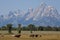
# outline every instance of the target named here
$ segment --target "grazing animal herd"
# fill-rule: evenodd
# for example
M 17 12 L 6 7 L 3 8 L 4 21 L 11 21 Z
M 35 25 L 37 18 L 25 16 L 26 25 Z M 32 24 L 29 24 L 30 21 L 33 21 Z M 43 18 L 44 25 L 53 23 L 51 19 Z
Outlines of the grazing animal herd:
M 35 34 L 31 34 L 31 35 L 28 36 L 30 37 L 42 37 L 42 35 Z M 18 34 L 16 35 L 10 35 L 17 38 L 18 38 L 22 36 L 23 35 Z M 4 37 L 4 35 L 0 35 L 2 37 Z
M 36 35 L 33 34 L 29 36 L 32 37 L 39 37 L 37 36 L 43 37 L 41 35 L 35 34 Z
M 43 37 L 41 35 L 35 34 L 36 35 L 32 34 L 28 37 Z M 17 37 L 18 38 L 22 36 L 23 35 L 12 35 L 13 37 Z

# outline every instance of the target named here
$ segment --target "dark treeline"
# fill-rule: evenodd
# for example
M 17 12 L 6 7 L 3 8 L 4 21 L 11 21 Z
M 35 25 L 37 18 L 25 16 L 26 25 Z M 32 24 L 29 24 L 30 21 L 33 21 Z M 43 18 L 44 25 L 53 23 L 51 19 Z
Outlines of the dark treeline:
M 51 26 L 36 26 L 32 24 L 30 24 L 26 26 L 21 26 L 21 24 L 20 25 L 18 24 L 18 27 L 12 27 L 12 24 L 7 24 L 6 26 L 2 26 L 2 27 L 0 27 L 0 30 L 22 30 L 22 31 L 60 31 L 60 27 L 51 27 Z M 20 27 L 21 26 L 21 27 Z

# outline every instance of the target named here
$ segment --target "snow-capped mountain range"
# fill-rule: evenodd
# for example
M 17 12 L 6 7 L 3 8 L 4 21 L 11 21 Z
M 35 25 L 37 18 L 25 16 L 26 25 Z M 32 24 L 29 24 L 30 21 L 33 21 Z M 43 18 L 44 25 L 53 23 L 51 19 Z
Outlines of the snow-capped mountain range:
M 3 15 L 0 15 L 0 26 L 1 26 L 11 23 L 14 25 L 20 24 L 19 23 L 24 25 L 33 24 L 43 26 L 60 26 L 60 15 L 57 10 L 57 9 L 52 6 L 47 5 L 49 6 L 47 6 L 45 3 L 41 3 L 39 7 L 35 8 L 35 10 L 34 10 L 31 8 L 29 8 L 27 12 L 20 10 L 14 11 L 10 11 L 8 15 L 7 16 Z

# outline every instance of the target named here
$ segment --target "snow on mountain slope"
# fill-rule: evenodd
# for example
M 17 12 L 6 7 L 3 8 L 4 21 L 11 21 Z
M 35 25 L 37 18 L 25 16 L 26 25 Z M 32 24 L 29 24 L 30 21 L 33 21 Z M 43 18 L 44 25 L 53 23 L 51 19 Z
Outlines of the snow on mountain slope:
M 39 19 L 41 17 L 41 13 L 42 15 L 44 11 L 47 6 L 45 3 L 41 3 L 41 5 L 37 8 L 36 8 L 34 12 L 34 16 L 33 20 L 35 20 L 35 21 Z
M 31 8 L 28 9 L 28 14 L 25 20 L 28 20 L 32 18 L 33 16 L 33 9 Z
M 60 24 L 60 15 L 55 8 L 51 6 L 47 6 L 44 10 L 43 13 L 39 14 L 41 15 L 36 16 L 36 18 L 35 19 L 39 21 L 35 21 L 34 24 L 37 25 L 35 24 L 40 25 L 44 25 L 48 26 L 46 25 L 53 26 L 58 26 L 59 25 L 60 26 L 59 22 Z
M 10 11 L 8 15 L 7 16 L 1 15 L 0 16 L 0 25 L 5 25 L 9 23 L 11 23 L 15 25 L 20 23 L 21 24 L 25 25 L 32 24 L 39 25 L 46 26 L 50 25 L 48 26 L 60 26 L 60 15 L 57 10 L 57 9 L 51 6 L 44 4 L 46 3 L 41 3 L 41 5 L 34 10 L 31 8 L 29 8 L 27 12 L 19 10 L 19 9 L 16 11 Z M 1 22 L 2 22 L 2 23 L 1 24 Z
M 59 22 L 60 24 L 60 15 L 57 10 L 57 9 L 51 6 L 48 6 L 44 3 L 42 3 L 39 7 L 34 10 L 31 17 L 29 16 L 27 21 L 30 23 L 32 23 L 36 25 L 44 25 L 48 26 L 46 25 L 53 26 L 58 26 L 59 25 L 60 26 Z M 30 14 L 29 13 L 29 15 L 30 15 Z M 29 19 L 29 17 L 30 17 L 30 18 Z M 30 21 L 30 19 L 31 19 L 31 20 Z M 34 21 L 31 21 L 32 20 Z

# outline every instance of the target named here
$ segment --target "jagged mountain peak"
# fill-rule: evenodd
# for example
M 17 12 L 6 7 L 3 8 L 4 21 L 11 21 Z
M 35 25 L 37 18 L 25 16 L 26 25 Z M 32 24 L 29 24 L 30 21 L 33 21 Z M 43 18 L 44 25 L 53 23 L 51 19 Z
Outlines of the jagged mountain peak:
M 30 11 L 29 16 L 28 14 L 26 20 L 30 20 L 32 17 L 34 21 L 35 20 L 34 16 L 35 17 L 41 14 L 42 12 L 43 10 L 44 12 L 44 9 L 47 5 L 43 2 L 42 1 L 41 5 L 34 10 L 31 8 L 29 8 L 29 13 Z
M 27 14 L 26 18 L 25 19 L 26 21 L 32 18 L 33 16 L 33 9 L 31 8 L 29 8 Z
M 47 6 L 43 1 L 40 6 L 35 9 L 33 15 L 34 16 L 33 20 L 35 20 L 40 19 L 37 17 L 41 17 L 41 15 L 44 11 Z
M 57 17 L 59 16 L 59 14 L 56 8 L 52 7 L 53 6 L 48 6 L 44 11 L 43 16 L 46 16 Z
M 17 11 L 11 11 L 9 13 L 8 16 L 5 16 L 7 18 L 5 21 L 3 20 L 4 19 L 3 16 L 0 16 L 0 19 L 2 17 L 2 19 L 1 20 L 3 20 L 4 21 L 3 23 L 8 24 L 8 23 L 18 24 L 18 23 L 21 23 L 21 24 L 26 24 L 26 25 L 32 23 L 37 25 L 43 25 L 44 26 L 44 25 L 47 25 L 48 26 L 48 25 L 53 25 L 54 26 L 54 25 L 57 26 L 57 25 L 60 26 L 59 22 L 60 23 L 60 14 L 58 13 L 57 9 L 54 7 L 53 6 L 49 6 L 43 2 L 40 4 L 41 5 L 33 10 L 33 8 L 30 8 L 28 10 L 26 13 L 25 11 L 17 10 Z M 6 23 L 5 22 L 6 22 Z

